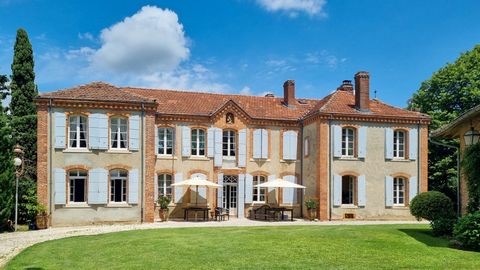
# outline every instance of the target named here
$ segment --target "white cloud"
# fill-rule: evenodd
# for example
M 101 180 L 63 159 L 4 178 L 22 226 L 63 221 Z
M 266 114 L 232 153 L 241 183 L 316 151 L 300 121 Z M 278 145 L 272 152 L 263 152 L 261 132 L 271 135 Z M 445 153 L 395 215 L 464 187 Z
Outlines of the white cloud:
M 325 65 L 330 68 L 332 69 L 336 69 L 337 68 L 339 64 L 343 63 L 348 59 L 344 58 L 339 58 L 336 56 L 325 50 L 320 51 L 322 52 L 316 52 L 308 53 L 305 55 L 304 62 L 308 64 L 315 64 L 313 65 L 321 64 Z
M 268 11 L 273 12 L 283 12 L 287 14 L 292 17 L 296 17 L 301 11 L 311 16 L 320 16 L 325 18 L 326 14 L 323 10 L 327 0 L 256 0 L 259 5 L 260 5 Z
M 78 33 L 78 38 L 82 40 L 95 41 L 94 35 L 89 32 L 84 32 L 86 33 Z
M 245 86 L 240 90 L 240 94 L 243 95 L 252 95 L 252 91 L 250 87 L 249 86 Z

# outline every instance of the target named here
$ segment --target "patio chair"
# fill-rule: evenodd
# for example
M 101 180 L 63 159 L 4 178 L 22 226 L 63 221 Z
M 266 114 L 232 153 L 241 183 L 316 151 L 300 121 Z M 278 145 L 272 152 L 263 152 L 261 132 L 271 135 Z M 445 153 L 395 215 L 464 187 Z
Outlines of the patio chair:
M 215 210 L 215 220 L 219 221 L 223 221 L 225 220 L 225 216 L 229 221 L 229 209 L 222 208 L 220 207 L 216 207 Z

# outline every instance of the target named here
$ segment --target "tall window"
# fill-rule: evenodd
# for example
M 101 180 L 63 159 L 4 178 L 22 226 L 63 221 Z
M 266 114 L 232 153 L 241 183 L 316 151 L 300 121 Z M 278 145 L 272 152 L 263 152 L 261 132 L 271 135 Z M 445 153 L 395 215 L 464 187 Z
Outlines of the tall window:
M 194 156 L 204 156 L 205 154 L 205 130 L 201 129 L 192 129 L 191 132 L 191 154 Z
M 354 203 L 355 183 L 355 177 L 353 176 L 348 176 L 348 175 L 342 177 L 342 204 L 348 204 L 353 205 Z
M 254 176 L 253 179 L 253 202 L 265 202 L 266 200 L 266 188 L 256 187 L 256 185 L 266 182 L 266 177 L 264 176 Z
M 128 127 L 126 118 L 116 117 L 114 117 L 110 119 L 110 141 L 111 139 L 110 145 L 112 149 L 126 149 L 127 147 L 127 127 Z
M 405 182 L 406 184 L 405 178 L 400 177 L 396 177 L 394 178 L 393 189 L 394 187 L 393 194 L 393 204 L 396 205 L 405 205 Z
M 354 156 L 355 136 L 355 130 L 352 128 L 343 128 L 342 131 L 342 156 L 352 157 Z
M 226 130 L 224 131 L 223 132 L 223 156 L 230 157 L 235 157 L 236 153 L 235 140 L 235 131 L 231 130 Z
M 70 116 L 69 119 L 69 147 L 72 148 L 86 148 L 87 146 L 87 126 L 86 128 L 87 122 L 87 118 L 84 116 Z
M 127 184 L 128 172 L 124 170 L 112 170 L 110 173 L 110 201 L 113 202 L 126 202 L 127 200 Z
M 400 130 L 395 130 L 394 133 L 394 150 L 393 154 L 394 158 L 404 158 L 405 156 L 405 132 Z
M 172 196 L 172 190 L 171 186 L 172 182 L 172 175 L 168 174 L 161 174 L 159 175 L 158 176 L 158 196 L 165 196 L 171 198 Z
M 159 128 L 158 131 L 158 154 L 163 155 L 172 155 L 173 153 L 173 133 L 174 133 L 172 128 Z
M 87 176 L 87 172 L 82 170 L 73 170 L 75 171 L 70 171 L 68 175 L 69 191 L 69 202 L 86 202 L 86 196 Z

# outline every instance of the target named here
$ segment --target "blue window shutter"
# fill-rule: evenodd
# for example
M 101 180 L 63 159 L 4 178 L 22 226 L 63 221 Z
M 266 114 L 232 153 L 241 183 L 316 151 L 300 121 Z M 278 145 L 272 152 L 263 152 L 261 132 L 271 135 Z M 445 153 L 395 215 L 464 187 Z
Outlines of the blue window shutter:
M 66 173 L 64 169 L 59 168 L 55 168 L 54 171 L 54 200 L 55 204 L 57 204 L 61 205 L 66 204 L 66 188 L 67 190 L 66 181 Z
M 140 136 L 140 116 L 137 114 L 132 114 L 129 118 L 129 149 L 132 150 L 139 150 Z
M 290 139 L 288 131 L 284 131 L 286 132 L 283 132 L 283 143 L 282 147 L 283 153 L 282 159 L 284 160 L 288 160 L 290 156 Z
M 208 128 L 207 135 L 207 156 L 210 157 L 214 157 L 214 137 L 215 129 L 213 128 Z
M 88 116 L 88 144 L 90 149 L 98 149 L 99 147 L 99 132 L 98 128 L 97 113 L 93 113 Z
M 55 136 L 55 143 L 54 141 L 55 148 L 60 149 L 64 149 L 66 146 L 66 114 L 63 112 L 56 112 L 54 113 L 55 129 L 54 128 Z
M 183 187 L 175 186 L 174 189 L 174 202 L 177 203 L 181 203 L 184 195 L 184 192 Z M 174 180 L 174 183 L 178 183 L 183 181 L 183 173 L 176 173 L 173 180 Z
M 269 175 L 268 177 L 268 181 L 272 181 L 276 179 L 276 175 Z M 268 193 L 269 193 L 275 190 L 275 188 L 268 188 Z
M 342 176 L 334 174 L 333 192 L 333 205 L 335 206 L 339 206 L 341 205 L 342 193 Z
M 409 148 L 409 159 L 412 160 L 416 160 L 417 156 L 418 138 L 418 133 L 417 129 L 410 129 L 409 134 L 408 140 Z
M 158 127 L 155 126 L 155 139 L 154 143 L 155 145 L 154 147 L 155 151 L 155 155 L 158 155 L 159 153 L 159 148 Z
M 237 212 L 238 218 L 244 218 L 244 214 L 245 194 L 245 174 L 239 174 L 238 181 L 238 201 Z
M 283 204 L 290 204 L 290 205 L 294 203 L 294 188 L 283 188 Z M 295 181 L 295 176 L 289 175 L 283 177 L 284 180 L 290 182 L 294 183 Z
M 417 177 L 415 176 L 411 176 L 409 180 L 409 202 L 417 195 L 418 189 L 418 184 Z
M 360 175 L 359 177 L 358 175 L 357 181 L 358 189 L 357 187 L 358 197 L 358 206 L 366 206 L 366 184 L 365 175 Z
M 294 131 L 290 131 L 290 160 L 295 160 L 297 159 L 297 155 L 298 137 L 298 133 Z
M 215 144 L 214 151 L 214 166 L 217 167 L 221 167 L 223 162 L 222 143 L 222 129 L 218 128 L 215 128 L 215 132 L 214 143 Z
M 334 157 L 341 157 L 342 155 L 342 127 L 337 125 L 333 125 L 333 134 L 332 138 L 333 144 L 333 153 Z
M 389 176 L 386 176 L 385 181 L 385 205 L 388 207 L 392 207 L 393 205 L 393 177 Z
M 388 159 L 393 159 L 393 129 L 391 128 L 386 128 L 385 131 L 385 158 Z
M 247 149 L 246 142 L 247 141 L 246 134 L 246 129 L 242 129 L 238 132 L 239 136 L 239 142 L 238 149 L 239 147 L 238 163 L 238 167 L 246 167 L 246 147 Z
M 106 204 L 108 200 L 108 171 L 102 168 L 97 168 L 89 171 L 89 185 L 88 204 Z
M 154 203 L 156 204 L 157 201 L 159 196 L 158 189 L 159 188 L 158 183 L 158 176 L 155 172 L 154 179 Z
M 139 187 L 138 189 L 139 181 L 139 173 L 138 169 L 134 169 L 129 171 L 129 177 L 128 181 L 129 185 L 128 184 L 129 189 L 128 196 L 128 202 L 131 204 L 136 204 L 138 203 L 138 199 L 139 191 L 138 193 Z
M 252 203 L 253 201 L 253 176 L 249 174 L 246 174 L 245 179 L 245 203 Z
M 262 158 L 262 130 L 260 129 L 255 129 L 253 132 L 253 157 L 254 159 L 258 159 Z
M 109 148 L 108 142 L 109 132 L 109 128 L 108 130 L 109 125 L 108 121 L 108 117 L 107 115 L 103 113 L 98 113 L 100 114 L 96 114 L 97 120 L 97 128 L 98 142 L 97 149 L 100 149 L 105 150 Z
M 182 156 L 185 157 L 189 157 L 191 154 L 191 131 L 190 127 L 184 126 L 182 128 Z
M 358 129 L 358 157 L 361 158 L 366 158 L 367 152 L 367 128 L 363 126 Z
M 217 188 L 217 207 L 223 207 L 223 179 L 224 175 L 223 173 L 219 173 L 217 177 L 217 184 L 221 186 Z
M 262 129 L 261 132 L 261 158 L 264 159 L 268 159 L 268 151 L 269 145 L 268 134 L 268 130 L 264 129 Z
M 89 170 L 88 175 L 88 203 L 91 204 L 95 204 L 99 201 L 98 196 L 99 187 L 98 176 L 97 172 L 94 168 L 93 170 Z

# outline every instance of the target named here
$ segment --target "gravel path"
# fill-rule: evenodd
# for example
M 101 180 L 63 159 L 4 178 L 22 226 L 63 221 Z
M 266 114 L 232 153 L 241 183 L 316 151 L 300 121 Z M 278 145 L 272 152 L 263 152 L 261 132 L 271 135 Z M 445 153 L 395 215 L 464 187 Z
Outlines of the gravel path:
M 89 235 L 94 235 L 106 233 L 133 230 L 172 228 L 203 227 L 217 227 L 240 226 L 280 226 L 303 225 L 321 226 L 326 225 L 370 225 L 393 224 L 426 224 L 425 222 L 405 221 L 340 221 L 314 222 L 302 220 L 279 222 L 269 222 L 255 221 L 247 219 L 231 219 L 230 221 L 218 222 L 195 222 L 173 221 L 141 224 L 119 225 L 103 225 L 75 227 L 63 227 L 51 228 L 44 230 L 9 233 L 0 234 L 0 268 L 6 264 L 9 260 L 26 248 L 40 242 L 74 236 Z

